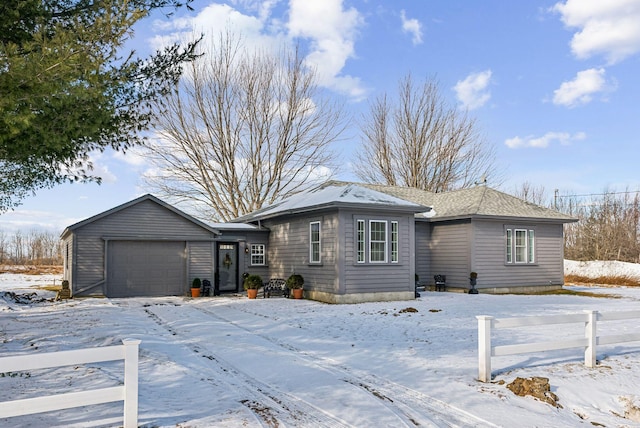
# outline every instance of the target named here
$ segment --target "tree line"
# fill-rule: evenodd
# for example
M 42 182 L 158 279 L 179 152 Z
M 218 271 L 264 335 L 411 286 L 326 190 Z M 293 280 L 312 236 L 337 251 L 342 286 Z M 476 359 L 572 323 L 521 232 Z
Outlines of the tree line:
M 591 260 L 616 260 L 634 263 L 640 263 L 640 190 L 633 191 L 627 190 L 620 192 L 612 190 L 607 190 L 599 194 L 577 195 L 555 193 L 552 199 L 544 188 L 526 183 L 514 194 L 530 202 L 549 207 L 579 219 L 577 223 L 569 223 L 565 225 L 565 258 L 584 261 Z
M 7 232 L 0 230 L 0 265 L 62 265 L 63 261 L 63 245 L 58 235 L 52 232 L 40 230 L 32 230 L 26 233 L 19 230 L 12 232 Z

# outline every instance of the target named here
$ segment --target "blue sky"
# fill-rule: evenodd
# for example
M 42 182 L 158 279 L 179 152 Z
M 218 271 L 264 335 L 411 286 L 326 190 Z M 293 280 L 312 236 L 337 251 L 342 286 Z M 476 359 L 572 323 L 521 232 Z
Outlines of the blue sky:
M 640 179 L 637 166 L 640 140 L 640 0 L 566 0 L 562 1 L 464 0 L 246 0 L 224 1 L 194 0 L 192 12 L 181 11 L 170 20 L 155 15 L 140 22 L 130 45 L 143 54 L 167 41 L 195 31 L 216 34 L 227 25 L 244 36 L 248 43 L 299 43 L 304 47 L 308 62 L 317 68 L 320 84 L 345 105 L 345 110 L 356 119 L 367 109 L 368 100 L 384 92 L 395 94 L 398 81 L 409 72 L 417 79 L 435 76 L 447 100 L 471 111 L 487 141 L 495 146 L 498 166 L 506 171 L 504 183 L 489 185 L 511 193 L 524 182 L 543 187 L 551 197 L 555 188 L 566 194 L 600 193 L 605 190 L 638 190 Z M 103 177 L 103 185 L 65 185 L 35 193 L 14 211 L 0 215 L 0 230 L 48 229 L 60 233 L 64 227 L 149 192 L 141 178 L 149 166 L 135 150 L 124 155 L 108 151 L 94 156 L 95 172 Z M 351 180 L 350 161 L 360 142 L 355 121 L 338 147 L 345 162 L 337 178 Z

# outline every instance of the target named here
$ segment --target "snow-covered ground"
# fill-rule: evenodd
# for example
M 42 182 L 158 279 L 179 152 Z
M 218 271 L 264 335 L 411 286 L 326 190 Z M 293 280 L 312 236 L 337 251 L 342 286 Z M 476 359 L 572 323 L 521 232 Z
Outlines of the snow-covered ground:
M 607 312 L 640 309 L 640 288 L 566 287 L 619 297 L 488 295 L 424 292 L 418 300 L 347 305 L 329 305 L 311 301 L 276 298 L 249 300 L 242 296 L 193 299 L 189 298 L 77 299 L 66 301 L 37 301 L 55 296 L 36 287 L 61 281 L 59 276 L 0 274 L 0 335 L 0 357 L 119 344 L 125 338 L 141 339 L 139 424 L 146 427 L 507 427 L 640 426 L 640 342 L 598 347 L 598 366 L 593 369 L 584 368 L 582 350 L 577 349 L 492 358 L 494 382 L 478 382 L 476 314 L 504 317 L 570 313 L 592 310 Z M 122 379 L 122 363 L 116 362 L 0 375 L 0 401 L 117 385 Z M 122 426 L 122 403 L 112 403 L 0 420 L 0 427 Z M 557 408 L 529 397 L 518 397 L 505 387 L 516 377 L 546 376 L 561 406 Z M 583 334 L 581 325 L 563 325 L 544 328 L 499 331 L 495 343 L 539 341 L 544 333 L 558 340 Z M 603 325 L 602 335 L 639 330 L 640 319 Z

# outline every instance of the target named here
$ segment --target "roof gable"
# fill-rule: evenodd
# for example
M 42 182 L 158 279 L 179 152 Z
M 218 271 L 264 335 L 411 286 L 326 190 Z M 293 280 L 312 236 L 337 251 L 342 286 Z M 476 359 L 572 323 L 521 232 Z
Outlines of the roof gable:
M 65 228 L 61 236 L 63 238 L 72 232 L 86 225 L 90 224 L 114 214 L 125 210 L 146 201 L 150 201 L 157 204 L 166 209 L 214 234 L 220 234 L 220 231 L 195 218 L 188 214 L 150 194 L 147 194 L 140 197 L 103 212 L 95 215 Z

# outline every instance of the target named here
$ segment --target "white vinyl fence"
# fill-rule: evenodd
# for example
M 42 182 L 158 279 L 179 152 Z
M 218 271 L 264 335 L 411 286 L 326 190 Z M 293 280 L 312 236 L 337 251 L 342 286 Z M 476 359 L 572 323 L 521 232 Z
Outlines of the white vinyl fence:
M 125 339 L 122 345 L 47 353 L 6 357 L 0 357 L 0 373 L 15 372 L 107 361 L 124 360 L 124 385 L 114 387 L 9 401 L 0 402 L 0 417 L 11 417 L 98 404 L 119 401 L 124 401 L 124 428 L 137 428 L 138 416 L 138 352 L 140 340 Z
M 587 311 L 583 313 L 498 319 L 485 315 L 477 316 L 478 326 L 479 380 L 483 382 L 491 381 L 491 357 L 556 350 L 575 348 L 584 348 L 584 359 L 586 367 L 596 367 L 596 346 L 635 341 L 640 341 L 640 332 L 605 336 L 597 336 L 597 323 L 606 321 L 623 320 L 640 318 L 640 311 L 634 311 L 603 313 L 596 311 Z M 585 329 L 584 336 L 565 340 L 498 346 L 491 346 L 491 336 L 494 329 L 516 328 L 530 326 L 562 324 L 584 323 Z

